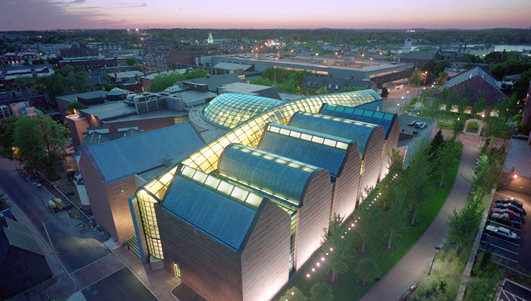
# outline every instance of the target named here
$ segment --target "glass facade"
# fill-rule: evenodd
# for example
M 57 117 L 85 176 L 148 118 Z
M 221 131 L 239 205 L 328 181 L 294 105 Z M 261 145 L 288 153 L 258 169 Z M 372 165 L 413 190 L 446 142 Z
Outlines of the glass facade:
M 258 206 L 263 198 L 252 192 L 211 175 L 218 167 L 218 161 L 223 151 L 229 144 L 234 143 L 252 147 L 257 147 L 267 124 L 272 122 L 282 124 L 288 124 L 295 112 L 303 112 L 318 113 L 324 103 L 335 105 L 356 106 L 379 100 L 377 93 L 371 90 L 360 91 L 314 96 L 302 98 L 289 102 L 284 102 L 267 98 L 262 102 L 260 97 L 246 95 L 228 94 L 219 95 L 204 111 L 205 116 L 213 122 L 232 130 L 208 144 L 181 162 L 182 168 L 179 164 L 148 183 L 138 190 L 136 194 L 144 233 L 149 255 L 159 259 L 164 259 L 160 238 L 156 213 L 156 206 L 164 197 L 177 171 L 187 177 L 203 183 L 203 184 L 252 206 Z M 251 187 L 263 193 L 270 194 L 273 200 L 292 215 L 292 235 L 295 230 L 296 220 L 296 202 L 281 197 L 257 187 Z M 316 136 L 309 139 L 326 144 L 335 143 L 335 147 L 345 147 L 335 142 Z M 309 168 L 302 165 L 296 168 Z

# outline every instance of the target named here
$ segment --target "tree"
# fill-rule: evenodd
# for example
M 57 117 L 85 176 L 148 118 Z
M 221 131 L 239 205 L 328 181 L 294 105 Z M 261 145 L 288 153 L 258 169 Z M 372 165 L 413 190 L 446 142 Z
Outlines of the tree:
M 57 176 L 57 168 L 64 156 L 64 147 L 66 143 L 67 130 L 63 126 L 48 118 L 41 117 L 33 118 L 23 116 L 18 118 L 15 124 L 15 129 L 13 135 L 13 144 L 16 149 L 15 154 L 15 158 L 21 161 L 24 165 L 24 169 L 31 171 L 39 170 L 45 173 L 49 177 L 53 178 Z
M 293 286 L 293 287 L 287 290 L 284 295 L 283 295 L 277 300 L 280 301 L 286 301 L 284 300 L 293 301 L 307 301 L 308 299 L 297 287 Z
M 379 268 L 377 263 L 373 260 L 369 258 L 362 258 L 355 266 L 355 270 L 357 275 L 359 275 L 360 279 L 360 285 L 364 287 L 366 287 L 370 281 L 374 280 L 379 274 Z
M 134 57 L 128 57 L 126 60 L 127 65 L 129 66 L 133 66 L 137 64 L 137 59 Z
M 413 86 L 421 86 L 421 79 L 420 75 L 418 71 L 413 71 L 410 81 L 410 84 Z
M 81 103 L 77 101 L 72 101 L 74 102 L 69 103 L 67 107 L 67 112 L 66 110 L 65 115 L 69 115 L 74 113 L 74 110 L 79 110 L 87 108 Z
M 348 272 L 349 265 L 348 264 L 348 253 L 349 248 L 346 247 L 345 238 L 345 232 L 344 227 L 341 227 L 342 219 L 339 215 L 335 214 L 327 231 L 325 231 L 325 241 L 323 250 L 326 252 L 330 251 L 328 261 L 326 265 L 326 269 L 331 276 L 331 282 L 334 283 L 338 280 L 338 275 Z
M 313 301 L 330 301 L 334 300 L 333 295 L 332 289 L 326 283 L 320 282 L 316 282 L 311 288 L 310 293 L 311 295 L 310 300 Z
M 465 124 L 465 119 L 463 115 L 459 115 L 457 119 L 454 123 L 454 129 L 453 127 L 454 135 L 456 135 L 460 133 L 464 130 Z
M 407 198 L 408 190 L 406 186 L 400 185 L 393 185 L 391 189 L 392 189 L 393 200 L 390 203 L 389 209 L 386 211 L 381 211 L 378 213 L 380 217 L 379 220 L 381 221 L 383 229 L 387 229 L 387 234 L 388 238 L 387 243 L 385 247 L 388 250 L 392 250 L 393 248 L 392 244 L 394 235 L 402 231 L 407 222 L 406 218 L 405 209 L 405 202 Z
M 457 253 L 459 252 L 468 244 L 472 241 L 475 233 L 479 226 L 481 218 L 479 207 L 479 201 L 470 200 L 466 203 L 464 208 L 458 211 L 454 209 L 453 214 L 449 218 L 448 224 L 449 230 L 447 237 L 447 243 L 451 244 L 455 244 Z
M 369 231 L 371 227 L 371 220 L 374 213 L 374 211 L 363 207 L 362 207 L 358 210 L 362 211 L 361 216 L 361 217 L 355 226 L 355 229 L 359 236 L 361 241 L 361 245 L 359 249 L 358 250 L 359 253 L 363 254 L 368 252 L 368 251 L 366 247 L 366 243 L 368 236 Z
M 405 175 L 402 179 L 401 184 L 406 186 L 408 189 L 408 200 L 410 200 L 410 208 L 412 209 L 412 213 L 410 221 L 410 225 L 416 225 L 416 217 L 418 210 L 423 204 L 427 198 L 427 190 L 430 177 L 432 170 L 432 166 L 429 158 L 428 145 L 425 143 L 421 143 L 413 147 L 416 147 L 415 153 L 415 158 L 410 163 L 406 171 Z
M 6 119 L 3 119 L 0 123 L 0 143 L 2 147 L 2 155 L 9 159 L 13 159 L 13 152 L 14 140 L 13 136 L 15 128 L 17 117 L 13 115 Z
M 457 156 L 457 143 L 454 138 L 444 142 L 440 148 L 435 152 L 436 162 L 438 169 L 441 174 L 441 177 L 439 187 L 443 189 L 443 183 L 445 175 L 449 167 L 454 166 L 460 160 Z
M 442 132 L 440 129 L 436 134 L 433 139 L 430 143 L 430 152 L 429 150 L 430 156 L 433 156 L 438 150 L 440 146 L 444 144 L 444 137 L 442 136 Z

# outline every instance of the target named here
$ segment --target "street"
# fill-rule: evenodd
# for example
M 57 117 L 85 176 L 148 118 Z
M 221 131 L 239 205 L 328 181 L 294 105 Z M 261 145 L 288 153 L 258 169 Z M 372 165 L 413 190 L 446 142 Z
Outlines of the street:
M 4 157 L 0 157 L 0 187 L 20 208 L 28 216 L 32 223 L 42 236 L 47 238 L 46 230 L 47 231 L 54 245 L 56 251 L 59 257 L 69 272 L 76 270 L 104 256 L 108 253 L 101 243 L 93 238 L 82 238 L 75 235 L 75 230 L 79 235 L 79 228 L 74 224 L 77 220 L 72 220 L 65 211 L 57 213 L 53 213 L 47 206 L 48 200 L 52 197 L 46 189 L 38 188 L 31 182 L 23 178 L 18 174 L 15 164 Z

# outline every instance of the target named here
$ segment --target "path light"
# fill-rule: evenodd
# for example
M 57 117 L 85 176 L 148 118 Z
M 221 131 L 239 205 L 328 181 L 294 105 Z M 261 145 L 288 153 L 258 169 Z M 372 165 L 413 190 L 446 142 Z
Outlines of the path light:
M 517 179 L 518 178 L 518 174 L 516 173 L 514 173 L 513 176 L 514 179 Z
M 311 275 L 308 273 L 307 272 L 306 277 L 309 279 Z
M 331 251 L 329 252 L 331 252 L 335 251 L 334 250 L 333 246 L 332 248 L 331 246 L 329 250 Z
M 318 267 L 320 267 L 320 262 L 317 262 L 316 265 Z

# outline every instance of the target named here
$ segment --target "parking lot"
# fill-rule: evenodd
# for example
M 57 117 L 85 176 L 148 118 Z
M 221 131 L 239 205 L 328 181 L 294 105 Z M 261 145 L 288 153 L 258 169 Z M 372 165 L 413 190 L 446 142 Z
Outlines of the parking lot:
M 531 200 L 531 196 L 508 191 L 498 191 L 495 196 L 490 209 L 488 221 L 481 240 L 480 251 L 491 250 L 493 258 L 500 266 L 513 270 L 519 270 L 525 273 L 531 272 L 531 239 Z M 519 214 L 518 209 L 511 202 L 503 201 L 496 203 L 498 199 L 515 199 L 522 203 L 522 208 L 527 214 Z M 503 231 L 496 233 L 493 230 Z M 505 229 L 499 229 L 500 226 Z

